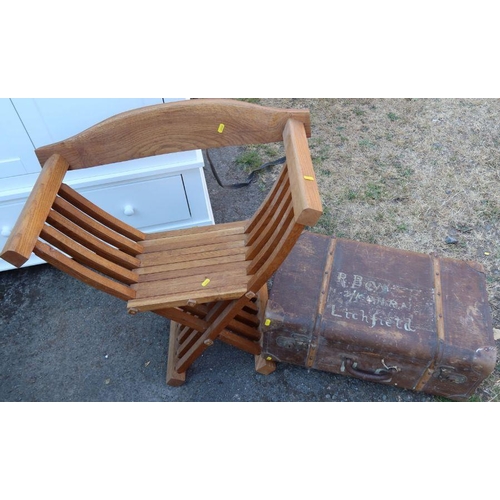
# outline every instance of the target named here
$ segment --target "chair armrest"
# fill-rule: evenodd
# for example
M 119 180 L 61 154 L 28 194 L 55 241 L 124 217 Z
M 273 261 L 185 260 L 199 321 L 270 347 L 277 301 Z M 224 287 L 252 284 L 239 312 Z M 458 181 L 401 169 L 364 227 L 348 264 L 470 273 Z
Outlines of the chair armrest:
M 0 255 L 2 259 L 17 267 L 21 267 L 30 257 L 53 204 L 65 174 L 69 166 L 65 159 L 59 155 L 53 155 L 46 162 L 28 198 Z
M 322 205 L 310 154 L 306 132 L 303 123 L 291 118 L 287 123 L 283 132 L 283 136 L 292 196 L 292 200 L 294 209 L 295 222 L 307 226 L 313 226 L 317 223 L 323 212 Z

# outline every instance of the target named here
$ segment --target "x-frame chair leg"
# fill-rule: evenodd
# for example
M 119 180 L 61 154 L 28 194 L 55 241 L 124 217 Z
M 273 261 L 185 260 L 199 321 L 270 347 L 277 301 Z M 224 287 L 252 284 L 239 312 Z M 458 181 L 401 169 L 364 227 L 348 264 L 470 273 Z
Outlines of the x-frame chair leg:
M 180 386 L 185 382 L 187 370 L 200 355 L 218 339 L 251 353 L 255 355 L 255 367 L 257 372 L 266 375 L 272 373 L 275 369 L 275 363 L 261 357 L 262 335 L 258 325 L 263 319 L 263 314 L 267 301 L 267 286 L 262 288 L 257 295 L 256 300 L 254 295 L 254 301 L 247 299 L 247 306 L 252 304 L 256 326 L 247 328 L 254 333 L 253 340 L 246 339 L 230 333 L 224 328 L 231 327 L 231 322 L 242 308 L 236 305 L 238 301 L 215 302 L 206 305 L 206 319 L 210 325 L 206 329 L 198 330 L 189 325 L 183 325 L 171 319 L 167 371 L 167 384 L 173 386 Z M 211 313 L 215 313 L 213 323 L 210 320 Z M 218 313 L 222 310 L 228 311 L 228 315 Z M 214 335 L 210 333 L 216 328 Z M 239 341 L 234 341 L 235 336 Z
M 176 356 L 178 345 L 178 336 L 180 331 L 181 325 L 171 320 L 170 324 L 169 345 L 168 350 L 167 371 L 167 375 L 166 382 L 168 386 L 178 387 L 184 384 L 186 379 L 186 373 L 179 373 L 175 371 L 176 361 Z

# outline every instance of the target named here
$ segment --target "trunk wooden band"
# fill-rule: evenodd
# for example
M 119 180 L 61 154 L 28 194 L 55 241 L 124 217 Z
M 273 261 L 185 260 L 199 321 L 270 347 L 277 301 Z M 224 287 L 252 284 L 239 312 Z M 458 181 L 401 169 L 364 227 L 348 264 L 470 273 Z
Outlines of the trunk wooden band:
M 308 352 L 306 366 L 309 368 L 313 366 L 318 348 L 320 335 L 320 328 L 324 311 L 325 309 L 328 296 L 329 286 L 331 275 L 333 271 L 333 265 L 335 253 L 336 239 L 332 238 L 329 245 L 328 252 L 322 284 L 320 297 L 318 303 L 318 308 L 312 334 Z
M 434 277 L 435 306 L 436 322 L 437 344 L 435 354 L 423 375 L 414 388 L 418 391 L 423 389 L 433 374 L 436 366 L 441 360 L 443 352 L 443 347 L 445 336 L 443 299 L 442 294 L 442 280 L 440 262 L 438 255 L 433 255 L 432 257 Z

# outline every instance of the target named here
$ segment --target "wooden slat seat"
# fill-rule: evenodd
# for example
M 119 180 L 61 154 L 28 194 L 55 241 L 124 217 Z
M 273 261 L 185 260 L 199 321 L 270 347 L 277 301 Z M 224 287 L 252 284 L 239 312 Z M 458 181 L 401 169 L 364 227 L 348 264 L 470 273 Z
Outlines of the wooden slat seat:
M 150 238 L 144 242 L 144 251 L 139 257 L 141 264 L 136 271 L 139 277 L 138 282 L 130 287 L 136 291 L 136 297 L 128 303 L 128 308 L 143 311 L 183 306 L 190 300 L 204 303 L 222 300 L 230 300 L 240 297 L 248 291 L 248 277 L 247 273 L 245 224 L 240 222 L 236 224 L 223 224 L 214 226 L 215 230 L 206 233 L 203 228 L 192 230 L 171 232 L 154 239 Z
M 0 256 L 15 266 L 22 266 L 33 253 L 64 272 L 96 288 L 126 301 L 130 314 L 149 311 L 171 320 L 167 382 L 171 385 L 183 384 L 188 367 L 216 340 L 220 340 L 256 356 L 256 369 L 263 374 L 272 371 L 272 364 L 260 358 L 260 314 L 267 299 L 267 282 L 285 259 L 305 227 L 315 225 L 322 212 L 320 199 L 307 141 L 310 134 L 310 118 L 307 110 L 278 110 L 230 100 L 202 99 L 148 107 L 117 115 L 67 140 L 40 148 L 35 151 L 44 167 Z M 283 141 L 287 159 L 277 180 L 259 209 L 249 220 L 147 235 L 106 213 L 63 182 L 66 171 L 173 152 L 236 145 L 269 143 Z

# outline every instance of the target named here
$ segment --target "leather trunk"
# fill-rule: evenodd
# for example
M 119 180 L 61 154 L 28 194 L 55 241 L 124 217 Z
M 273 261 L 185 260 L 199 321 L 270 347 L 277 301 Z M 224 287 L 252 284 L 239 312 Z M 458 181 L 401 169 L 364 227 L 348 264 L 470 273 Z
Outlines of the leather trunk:
M 492 373 L 496 362 L 496 349 L 483 269 L 479 264 L 417 253 L 315 234 L 306 231 L 275 276 L 266 309 L 263 330 L 263 354 L 274 360 L 427 393 L 461 401 L 469 399 L 481 382 Z

